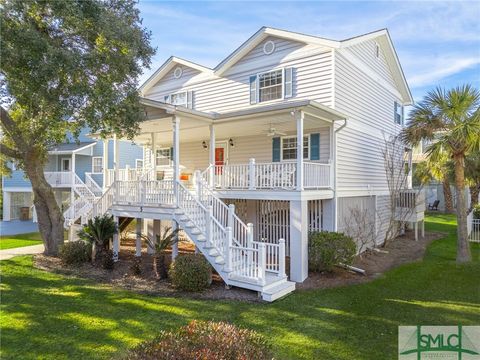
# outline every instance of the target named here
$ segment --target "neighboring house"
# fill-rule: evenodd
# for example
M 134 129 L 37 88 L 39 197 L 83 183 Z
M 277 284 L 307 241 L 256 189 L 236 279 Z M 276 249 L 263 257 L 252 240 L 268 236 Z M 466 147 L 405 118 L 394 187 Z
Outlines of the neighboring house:
M 107 142 L 89 137 L 89 129 L 82 129 L 77 142 L 73 138 L 67 142 L 55 146 L 48 151 L 48 161 L 45 167 L 45 175 L 47 180 L 54 189 L 57 200 L 63 211 L 67 224 L 74 222 L 84 213 L 95 199 L 102 195 L 104 182 L 107 187 L 112 180 L 114 152 L 113 140 L 108 142 L 108 149 L 105 148 Z M 23 218 L 35 220 L 36 215 L 33 205 L 33 194 L 31 184 L 22 171 L 16 169 L 13 162 L 11 175 L 2 177 L 3 193 L 3 220 L 8 221 Z M 128 141 L 119 141 L 119 167 L 123 169 L 128 168 L 134 169 L 138 166 L 143 168 L 143 148 Z M 106 150 L 107 155 L 103 156 Z M 72 202 L 75 206 L 71 207 Z

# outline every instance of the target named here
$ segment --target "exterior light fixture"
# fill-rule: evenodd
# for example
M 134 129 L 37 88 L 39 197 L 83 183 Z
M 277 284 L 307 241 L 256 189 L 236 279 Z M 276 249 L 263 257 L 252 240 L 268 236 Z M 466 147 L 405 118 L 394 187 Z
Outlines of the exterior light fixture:
M 208 142 L 204 141 L 202 143 L 203 150 L 204 148 L 206 150 L 208 147 L 207 143 Z
M 232 138 L 230 138 L 228 142 L 230 147 L 234 147 L 234 142 Z

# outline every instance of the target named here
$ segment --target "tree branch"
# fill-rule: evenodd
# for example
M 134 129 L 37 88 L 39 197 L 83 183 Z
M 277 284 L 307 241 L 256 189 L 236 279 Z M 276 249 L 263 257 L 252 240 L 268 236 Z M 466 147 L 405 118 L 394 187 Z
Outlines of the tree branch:
M 28 146 L 26 142 L 22 136 L 18 135 L 18 130 L 14 120 L 10 116 L 8 112 L 0 105 L 0 120 L 3 127 L 15 143 L 18 148 L 27 150 Z
M 4 155 L 11 158 L 18 159 L 22 159 L 21 153 L 20 153 L 17 151 L 10 148 L 3 144 L 0 144 L 0 154 Z

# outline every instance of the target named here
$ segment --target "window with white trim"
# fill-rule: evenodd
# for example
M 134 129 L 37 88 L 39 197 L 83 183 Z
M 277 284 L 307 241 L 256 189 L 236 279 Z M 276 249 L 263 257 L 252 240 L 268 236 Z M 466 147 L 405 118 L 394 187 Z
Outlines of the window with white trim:
M 172 93 L 168 95 L 164 96 L 164 102 L 172 105 L 179 106 L 183 106 L 187 108 L 193 109 L 193 91 L 181 91 L 183 92 Z
M 169 148 L 159 148 L 161 149 L 156 149 L 156 165 L 158 166 L 165 165 L 169 165 L 172 158 L 171 149 Z
M 283 98 L 283 69 L 279 69 L 274 71 L 258 74 L 258 96 L 259 102 L 269 101 Z
M 403 107 L 400 103 L 394 102 L 394 120 L 396 124 L 403 125 L 404 121 L 403 114 Z
M 297 138 L 295 135 L 290 137 L 281 137 L 281 148 L 282 160 L 297 160 Z M 304 136 L 303 155 L 304 159 L 309 159 L 309 153 L 310 145 L 309 136 Z
M 102 173 L 103 169 L 103 157 L 92 157 L 92 173 Z
M 135 167 L 138 169 L 143 169 L 144 163 L 143 159 L 136 159 L 135 162 Z

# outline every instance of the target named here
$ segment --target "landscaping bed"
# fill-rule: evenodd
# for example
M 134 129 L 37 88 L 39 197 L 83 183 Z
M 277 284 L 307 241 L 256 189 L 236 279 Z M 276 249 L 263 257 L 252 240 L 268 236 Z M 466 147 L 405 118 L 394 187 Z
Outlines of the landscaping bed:
M 315 273 L 309 273 L 309 277 L 301 284 L 297 284 L 297 289 L 323 289 L 366 282 L 371 280 L 377 278 L 387 271 L 400 265 L 421 260 L 425 253 L 426 249 L 431 242 L 437 239 L 444 237 L 446 233 L 436 232 L 425 232 L 425 238 L 419 237 L 418 241 L 415 240 L 414 231 L 408 231 L 405 235 L 400 236 L 393 241 L 389 243 L 386 247 L 380 248 L 381 252 L 368 250 L 361 255 L 363 256 L 357 256 L 352 265 L 365 271 L 367 275 L 362 275 L 358 273 L 338 267 L 335 268 L 333 272 Z
M 127 239 L 122 242 L 120 257 L 113 270 L 105 270 L 100 267 L 87 263 L 77 267 L 64 266 L 58 258 L 47 257 L 41 254 L 34 256 L 34 266 L 42 270 L 91 279 L 97 282 L 112 285 L 116 287 L 146 294 L 161 296 L 188 297 L 198 299 L 217 299 L 235 300 L 251 302 L 260 302 L 261 300 L 255 292 L 235 287 L 227 290 L 223 281 L 217 274 L 213 275 L 212 284 L 209 288 L 201 292 L 186 292 L 175 289 L 168 279 L 157 280 L 153 271 L 152 257 L 146 253 L 146 248 L 142 249 L 141 266 L 142 271 L 141 275 L 134 275 L 130 267 L 135 257 L 135 240 Z M 366 282 L 378 277 L 388 270 L 405 263 L 421 260 L 429 243 L 444 236 L 444 233 L 434 232 L 425 232 L 425 237 L 415 241 L 413 232 L 409 231 L 392 242 L 380 252 L 370 251 L 365 252 L 361 257 L 357 256 L 353 265 L 366 271 L 365 276 L 346 269 L 336 267 L 332 273 L 310 273 L 308 278 L 303 284 L 297 284 L 297 289 L 301 290 L 312 289 L 322 289 Z M 183 242 L 180 246 L 181 253 L 193 253 L 194 249 L 192 243 Z

